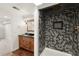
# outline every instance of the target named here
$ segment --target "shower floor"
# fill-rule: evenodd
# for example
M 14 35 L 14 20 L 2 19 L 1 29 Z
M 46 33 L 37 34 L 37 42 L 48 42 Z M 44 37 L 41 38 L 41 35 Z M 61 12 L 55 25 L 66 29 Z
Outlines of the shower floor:
M 53 49 L 47 48 L 45 48 L 41 54 L 40 56 L 73 56 L 70 54 L 66 54 L 68 53 L 58 51 Z

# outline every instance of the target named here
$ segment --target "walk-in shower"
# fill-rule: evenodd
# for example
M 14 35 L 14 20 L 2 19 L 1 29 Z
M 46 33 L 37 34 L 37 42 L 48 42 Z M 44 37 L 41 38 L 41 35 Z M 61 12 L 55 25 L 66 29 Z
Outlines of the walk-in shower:
M 77 3 L 62 3 L 55 5 L 45 8 L 39 10 L 39 55 L 41 54 L 45 47 L 56 50 L 67 53 L 69 54 L 78 56 L 79 54 L 79 4 Z M 53 53 L 52 51 L 51 53 Z

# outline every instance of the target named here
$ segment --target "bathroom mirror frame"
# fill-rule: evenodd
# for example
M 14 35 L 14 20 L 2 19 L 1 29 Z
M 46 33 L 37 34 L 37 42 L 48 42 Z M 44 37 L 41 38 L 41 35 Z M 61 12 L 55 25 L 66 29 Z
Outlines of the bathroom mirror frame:
M 27 20 L 27 32 L 34 32 L 34 19 L 29 19 L 31 20 Z

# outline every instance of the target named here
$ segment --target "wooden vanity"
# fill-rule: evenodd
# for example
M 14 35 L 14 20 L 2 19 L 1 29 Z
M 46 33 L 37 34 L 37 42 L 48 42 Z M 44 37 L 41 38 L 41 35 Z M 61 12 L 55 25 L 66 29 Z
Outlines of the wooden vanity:
M 24 49 L 30 51 L 34 52 L 34 38 L 35 37 L 31 36 L 19 35 L 19 47 Z

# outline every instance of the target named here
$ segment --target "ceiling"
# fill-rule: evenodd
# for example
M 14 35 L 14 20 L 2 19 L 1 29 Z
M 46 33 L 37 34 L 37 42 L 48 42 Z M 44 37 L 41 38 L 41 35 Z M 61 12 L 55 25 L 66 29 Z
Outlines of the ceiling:
M 34 11 L 36 6 L 32 3 L 0 3 L 0 18 L 7 17 L 5 16 L 11 17 L 11 16 L 16 14 L 27 15 L 28 16 L 29 15 L 33 15 Z M 17 10 L 12 7 L 14 6 L 20 9 L 21 10 Z
M 43 3 L 39 5 L 38 4 L 38 9 L 46 8 L 47 7 L 58 4 L 59 3 Z

